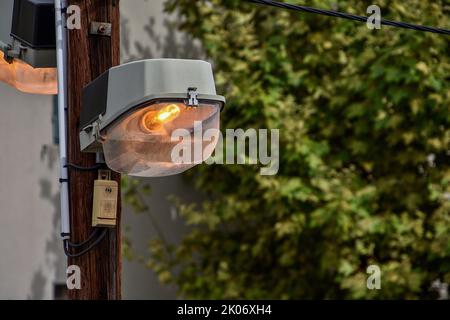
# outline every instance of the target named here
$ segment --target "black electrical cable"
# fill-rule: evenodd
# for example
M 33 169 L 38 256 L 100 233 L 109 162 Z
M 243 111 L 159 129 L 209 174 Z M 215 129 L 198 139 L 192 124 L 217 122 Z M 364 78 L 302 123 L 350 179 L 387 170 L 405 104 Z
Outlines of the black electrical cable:
M 82 256 L 86 254 L 96 247 L 96 246 L 100 244 L 102 240 L 106 237 L 107 233 L 108 230 L 105 228 L 98 238 L 97 238 L 95 242 L 94 242 L 88 247 L 80 252 L 75 254 L 71 253 L 70 252 L 69 246 L 68 243 L 69 241 L 68 240 L 64 240 L 64 251 L 67 257 L 73 258 L 77 258 Z
M 94 239 L 98 232 L 99 228 L 95 228 L 93 232 L 90 235 L 87 240 L 84 241 L 80 243 L 73 243 L 69 241 L 71 240 L 66 240 L 68 246 L 74 248 L 79 248 L 84 246 L 89 243 Z
M 340 18 L 362 22 L 367 22 L 369 17 L 355 15 L 331 10 L 322 9 L 318 9 L 310 7 L 290 4 L 269 0 L 243 0 L 246 2 L 276 7 L 297 11 L 317 14 Z M 410 29 L 419 31 L 437 33 L 439 34 L 450 35 L 450 30 L 446 29 L 418 25 L 407 23 L 381 19 L 380 24 L 399 28 Z
M 73 169 L 79 171 L 86 171 L 84 172 L 92 171 L 96 171 L 103 168 L 106 165 L 102 163 L 98 164 L 97 164 L 91 167 L 84 167 L 74 164 L 70 164 L 70 163 L 65 166 L 67 168 Z

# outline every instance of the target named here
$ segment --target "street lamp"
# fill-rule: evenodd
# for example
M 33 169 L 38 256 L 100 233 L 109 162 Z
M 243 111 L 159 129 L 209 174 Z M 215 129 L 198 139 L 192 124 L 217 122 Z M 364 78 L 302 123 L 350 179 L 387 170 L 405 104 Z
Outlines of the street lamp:
M 54 1 L 50 0 L 0 0 L 0 80 L 23 92 L 37 94 L 57 94 L 57 73 L 56 69 Z
M 218 141 L 218 132 L 220 125 L 220 112 L 225 103 L 225 98 L 216 94 L 215 84 L 211 64 L 197 60 L 153 59 L 134 62 L 112 68 L 88 85 L 83 91 L 83 102 L 80 125 L 80 143 L 82 152 L 103 152 L 109 169 L 132 176 L 151 177 L 174 175 L 189 169 L 210 157 Z M 184 160 L 174 159 L 180 155 L 173 151 L 181 149 Z M 206 132 L 212 133 L 208 139 L 204 139 Z

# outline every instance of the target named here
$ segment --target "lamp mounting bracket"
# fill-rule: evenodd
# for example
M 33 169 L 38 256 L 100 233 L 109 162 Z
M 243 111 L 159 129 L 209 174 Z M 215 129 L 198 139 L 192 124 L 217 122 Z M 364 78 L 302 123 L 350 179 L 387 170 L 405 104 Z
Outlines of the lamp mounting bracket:
M 9 63 L 11 64 L 15 58 L 19 58 L 22 51 L 27 49 L 25 47 L 21 45 L 17 47 L 19 48 L 13 49 L 12 45 L 6 44 L 0 41 L 0 48 L 4 53 L 4 60 Z
M 112 27 L 111 23 L 101 22 L 91 22 L 90 29 L 90 33 L 91 35 L 106 36 L 110 37 L 111 35 Z
M 102 139 L 102 137 L 100 133 L 100 127 L 102 120 L 102 116 L 100 115 L 98 119 L 82 129 L 82 131 L 86 132 L 87 133 L 92 133 L 92 135 L 95 139 L 97 141 L 101 141 Z
M 191 87 L 189 88 L 188 89 L 188 106 L 193 107 L 198 107 L 199 105 L 197 88 Z

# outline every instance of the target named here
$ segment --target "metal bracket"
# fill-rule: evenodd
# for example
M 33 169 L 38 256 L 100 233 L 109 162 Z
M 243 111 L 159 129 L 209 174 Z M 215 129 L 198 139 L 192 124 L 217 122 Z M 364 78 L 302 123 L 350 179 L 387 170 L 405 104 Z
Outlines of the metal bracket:
M 112 171 L 103 169 L 98 171 L 98 180 L 109 180 L 107 181 L 111 180 L 111 172 Z
M 24 47 L 21 45 L 15 50 L 13 50 L 12 46 L 8 44 L 6 44 L 0 41 L 0 48 L 4 53 L 4 57 L 3 57 L 6 62 L 10 64 L 13 63 L 14 59 L 20 57 L 21 51 L 26 50 L 26 47 Z
M 188 88 L 188 106 L 193 107 L 197 107 L 199 106 L 198 95 L 197 88 Z
M 10 50 L 11 50 L 11 46 L 10 45 L 5 43 L 1 41 L 0 42 L 0 50 L 6 53 Z
M 103 138 L 100 133 L 100 127 L 102 120 L 102 115 L 100 115 L 98 119 L 82 129 L 82 131 L 92 135 L 96 141 L 102 141 L 103 139 Z
M 93 134 L 94 138 L 98 141 L 100 137 L 99 122 L 97 121 L 92 124 L 92 126 Z
M 101 22 L 92 22 L 90 26 L 90 34 L 92 35 L 107 36 L 111 36 L 112 27 L 111 23 Z

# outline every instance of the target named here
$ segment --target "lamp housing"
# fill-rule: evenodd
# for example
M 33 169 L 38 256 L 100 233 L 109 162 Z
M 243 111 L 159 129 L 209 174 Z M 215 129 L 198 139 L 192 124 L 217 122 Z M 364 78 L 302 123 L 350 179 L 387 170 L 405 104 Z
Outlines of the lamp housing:
M 220 125 L 220 113 L 225 103 L 225 97 L 217 96 L 211 63 L 197 60 L 163 59 L 152 59 L 133 62 L 111 68 L 84 88 L 80 124 L 80 144 L 82 152 L 103 152 L 108 166 L 113 170 L 129 175 L 150 177 L 173 175 L 184 171 L 200 163 L 211 155 L 219 138 L 210 132 L 218 132 Z M 187 161 L 174 160 L 174 148 L 180 147 L 181 139 L 184 144 L 182 153 L 192 153 Z M 204 141 L 203 136 L 209 129 L 210 141 Z
M 55 22 L 54 0 L 0 0 L 0 80 L 23 92 L 39 94 L 57 94 Z

